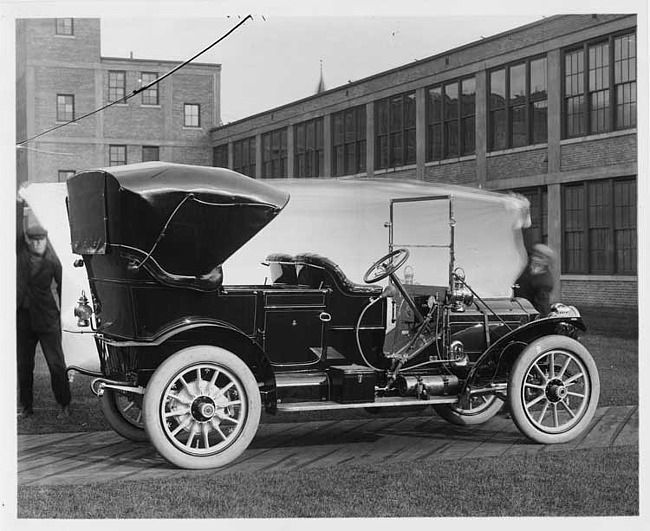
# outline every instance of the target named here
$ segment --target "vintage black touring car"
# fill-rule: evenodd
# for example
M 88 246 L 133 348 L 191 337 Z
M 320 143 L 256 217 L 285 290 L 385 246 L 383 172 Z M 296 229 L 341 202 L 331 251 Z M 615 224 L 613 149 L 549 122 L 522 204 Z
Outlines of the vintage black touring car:
M 576 338 L 585 327 L 576 308 L 557 303 L 543 319 L 528 301 L 511 296 L 484 297 L 473 286 L 470 263 L 459 263 L 456 252 L 457 225 L 454 194 L 395 198 L 385 203 L 389 251 L 367 267 L 363 284 L 352 281 L 333 259 L 311 252 L 278 252 L 259 257 L 268 267 L 268 282 L 233 286 L 224 281 L 224 263 L 277 216 L 289 202 L 289 194 L 281 188 L 225 169 L 158 163 L 146 163 L 78 173 L 67 181 L 68 209 L 72 249 L 87 272 L 91 293 L 82 295 L 75 311 L 79 324 L 92 327 L 101 367 L 92 384 L 109 424 L 126 439 L 149 440 L 164 458 L 182 468 L 210 468 L 223 466 L 238 457 L 255 437 L 263 407 L 268 413 L 351 408 L 392 408 L 431 405 L 445 420 L 462 426 L 486 422 L 508 401 L 513 421 L 524 435 L 538 443 L 560 443 L 572 440 L 586 430 L 596 410 L 600 387 L 597 369 L 591 356 Z M 446 239 L 431 245 L 447 255 L 440 285 L 412 283 L 399 276 L 409 268 L 409 255 L 420 247 L 396 242 L 396 208 L 442 208 Z

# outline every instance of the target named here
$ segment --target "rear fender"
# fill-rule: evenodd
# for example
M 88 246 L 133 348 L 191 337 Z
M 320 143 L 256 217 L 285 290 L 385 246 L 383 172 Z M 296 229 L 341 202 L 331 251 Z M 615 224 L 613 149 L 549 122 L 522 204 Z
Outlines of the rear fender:
M 461 401 L 467 399 L 471 390 L 475 388 L 481 388 L 491 385 L 495 380 L 502 381 L 506 379 L 513 364 L 525 347 L 533 341 L 543 336 L 557 334 L 575 337 L 577 330 L 585 331 L 586 329 L 581 317 L 573 317 L 561 316 L 543 318 L 534 320 L 511 331 L 504 335 L 492 344 L 478 359 L 469 372 L 464 384 L 461 396 Z
M 238 329 L 228 325 L 214 322 L 198 322 L 194 321 L 190 326 L 176 328 L 172 333 L 167 335 L 161 346 L 173 352 L 192 345 L 212 345 L 221 347 L 231 352 L 243 360 L 250 369 L 260 386 L 263 400 L 268 408 L 276 406 L 275 393 L 275 376 L 269 360 L 264 351 L 258 343 Z M 173 345 L 174 349 L 169 349 L 169 345 Z

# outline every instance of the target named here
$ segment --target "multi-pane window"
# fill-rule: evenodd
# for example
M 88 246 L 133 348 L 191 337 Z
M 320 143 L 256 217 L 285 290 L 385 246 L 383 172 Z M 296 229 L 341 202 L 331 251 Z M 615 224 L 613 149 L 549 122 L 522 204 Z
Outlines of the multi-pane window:
M 366 107 L 363 105 L 332 114 L 332 171 L 335 176 L 350 175 L 366 172 Z
M 615 115 L 615 123 L 617 129 L 624 129 L 636 126 L 636 34 L 629 34 L 618 37 L 614 39 L 614 71 Z
M 74 23 L 72 18 L 56 18 L 55 21 L 55 27 L 56 35 L 63 35 L 70 36 L 74 35 Z
M 74 120 L 74 95 L 57 94 L 57 103 L 56 120 L 59 122 L 68 122 Z
M 228 144 L 223 144 L 213 148 L 213 166 L 217 167 L 228 168 Z
M 160 159 L 159 146 L 142 146 L 142 162 L 155 161 L 159 161 Z
M 294 125 L 294 177 L 319 177 L 323 175 L 324 163 L 323 140 L 323 135 L 324 123 L 323 118 L 318 118 Z
M 381 169 L 401 166 L 416 163 L 416 108 L 415 91 L 396 95 L 377 101 L 375 105 L 376 111 L 375 119 L 376 129 L 376 168 Z
M 475 79 L 474 77 L 443 84 L 429 89 L 427 93 L 427 144 L 426 161 L 433 161 L 447 158 L 473 154 L 475 150 Z
M 531 225 L 529 229 L 524 232 L 524 236 L 526 248 L 530 249 L 534 245 L 538 243 L 548 244 L 548 218 L 547 189 L 544 185 L 539 187 L 515 190 L 515 192 L 522 195 L 528 199 L 530 206 L 530 213 Z
M 263 174 L 263 178 L 282 178 L 287 177 L 286 163 L 287 159 L 287 131 L 285 127 L 262 135 L 262 152 Z
M 237 141 L 233 143 L 233 169 L 236 171 L 251 177 L 255 178 L 256 170 L 256 144 L 255 137 L 251 137 Z M 226 159 L 227 157 L 227 148 L 226 150 Z
M 200 104 L 189 104 L 185 103 L 184 106 L 184 127 L 200 127 Z
M 74 175 L 75 174 L 75 170 L 58 170 L 58 182 L 66 182 L 68 178 Z
M 636 33 L 614 36 L 592 43 L 585 43 L 578 48 L 569 50 L 564 53 L 564 106 L 563 113 L 565 138 L 570 138 L 607 132 L 614 130 L 636 127 Z
M 142 105 L 159 105 L 158 84 L 155 84 L 142 92 Z M 154 81 L 158 78 L 158 74 L 153 72 L 142 72 L 141 77 L 142 86 L 146 86 Z
M 563 188 L 563 273 L 608 274 L 637 274 L 637 265 L 636 212 L 637 208 L 636 179 L 625 178 L 616 180 L 599 180 L 567 185 Z
M 108 98 L 110 102 L 113 102 L 121 100 L 125 97 L 126 89 L 126 73 L 123 71 L 108 71 Z
M 538 57 L 491 71 L 489 75 L 489 139 L 489 149 L 493 151 L 547 142 L 547 57 Z
M 127 163 L 126 145 L 109 145 L 109 166 L 113 166 L 124 165 Z

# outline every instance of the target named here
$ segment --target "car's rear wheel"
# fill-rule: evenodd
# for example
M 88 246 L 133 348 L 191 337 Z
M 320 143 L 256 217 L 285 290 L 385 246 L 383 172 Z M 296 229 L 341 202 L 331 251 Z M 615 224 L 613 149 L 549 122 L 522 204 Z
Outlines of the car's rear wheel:
M 533 342 L 525 349 L 516 361 L 510 374 L 508 392 L 511 413 L 513 420 L 521 433 L 536 442 L 545 444 L 562 443 L 575 439 L 587 429 L 596 411 L 600 390 L 598 371 L 592 357 L 585 347 L 575 340 L 565 336 L 554 335 L 544 337 Z
M 442 404 L 434 405 L 433 407 L 437 414 L 452 424 L 465 426 L 483 424 L 495 416 L 503 406 L 504 402 L 503 400 L 494 395 L 481 395 L 470 398 L 469 409 L 464 409 L 458 404 Z
M 142 408 L 142 395 L 111 389 L 105 389 L 101 399 L 101 408 L 107 422 L 114 431 L 125 438 L 131 440 L 138 442 L 143 442 L 148 440 L 144 427 Z
M 144 413 L 145 429 L 156 450 L 168 461 L 182 468 L 195 469 L 215 468 L 226 465 L 235 459 L 248 447 L 258 428 L 261 412 L 261 400 L 256 380 L 247 365 L 232 353 L 221 348 L 212 346 L 195 346 L 181 350 L 163 362 L 153 374 L 146 389 L 144 400 Z

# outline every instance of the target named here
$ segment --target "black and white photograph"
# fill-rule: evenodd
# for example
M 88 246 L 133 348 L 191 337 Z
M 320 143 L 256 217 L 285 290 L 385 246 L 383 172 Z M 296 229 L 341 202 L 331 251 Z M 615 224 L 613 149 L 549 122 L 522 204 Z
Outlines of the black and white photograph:
M 509 1 L 448 6 L 432 2 L 206 2 L 202 1 L 26 2 L 0 0 L 3 113 L 0 141 L 3 167 L 4 320 L 5 351 L 1 512 L 3 528 L 201 525 L 290 529 L 337 526 L 438 526 L 471 527 L 622 526 L 638 530 L 649 524 L 644 506 L 643 403 L 648 334 L 643 329 L 648 214 L 641 206 L 648 195 L 648 11 L 646 2 L 550 2 L 532 7 Z

